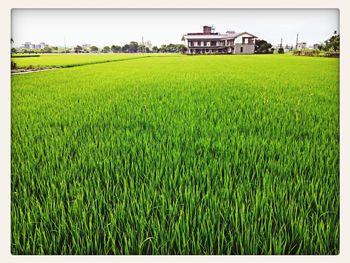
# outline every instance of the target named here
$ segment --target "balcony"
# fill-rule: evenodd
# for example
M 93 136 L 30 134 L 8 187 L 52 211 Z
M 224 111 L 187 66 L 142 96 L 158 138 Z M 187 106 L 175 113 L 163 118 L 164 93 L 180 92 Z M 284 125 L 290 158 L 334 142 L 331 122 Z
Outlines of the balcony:
M 189 48 L 210 48 L 221 47 L 225 47 L 225 43 L 223 42 L 219 42 L 219 44 L 216 43 L 216 41 L 210 42 L 204 42 L 203 44 L 203 41 L 199 43 L 195 42 L 189 42 L 188 45 Z

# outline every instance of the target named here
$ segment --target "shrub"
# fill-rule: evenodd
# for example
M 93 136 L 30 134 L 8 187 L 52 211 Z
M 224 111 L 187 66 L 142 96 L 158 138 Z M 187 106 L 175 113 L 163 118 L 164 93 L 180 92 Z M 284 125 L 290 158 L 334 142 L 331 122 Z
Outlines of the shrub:
M 11 61 L 11 69 L 17 69 L 17 64 L 15 62 Z
M 339 57 L 340 55 L 341 54 L 337 51 L 326 51 L 324 54 L 325 57 Z
M 314 50 L 310 50 L 304 49 L 306 50 L 295 50 L 293 51 L 293 55 L 302 56 L 320 56 L 320 51 L 318 49 Z

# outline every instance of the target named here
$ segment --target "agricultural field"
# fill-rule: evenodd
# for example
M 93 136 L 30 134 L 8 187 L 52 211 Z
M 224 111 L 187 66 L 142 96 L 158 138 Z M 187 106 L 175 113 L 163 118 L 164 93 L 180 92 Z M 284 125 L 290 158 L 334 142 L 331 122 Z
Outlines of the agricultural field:
M 16 63 L 17 68 L 36 68 L 59 67 L 69 67 L 108 62 L 115 61 L 130 60 L 145 57 L 149 55 L 135 54 L 49 54 L 31 55 L 19 54 L 12 58 L 12 62 Z
M 131 254 L 178 255 L 196 254 L 213 255 L 242 255 L 339 254 L 339 59 L 308 57 L 296 57 L 285 55 L 212 56 L 171 56 L 151 57 L 75 67 L 12 76 L 11 97 L 11 248 L 12 254 L 102 254 L 127 255 Z M 58 56 L 47 59 L 45 64 L 74 63 Z

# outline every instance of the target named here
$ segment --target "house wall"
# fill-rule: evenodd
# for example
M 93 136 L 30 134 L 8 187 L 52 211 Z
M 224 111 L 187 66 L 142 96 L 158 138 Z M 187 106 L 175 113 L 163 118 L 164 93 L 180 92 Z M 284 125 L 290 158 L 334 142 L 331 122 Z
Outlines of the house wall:
M 251 35 L 247 34 L 243 34 L 239 36 L 235 39 L 235 43 L 242 43 L 244 37 L 253 37 Z
M 188 39 L 184 39 L 184 44 L 187 48 L 187 49 L 186 53 L 189 54 L 191 54 L 189 47 L 189 44 Z
M 255 48 L 254 44 L 235 44 L 234 47 L 234 54 L 254 54 L 254 48 Z M 241 52 L 241 47 L 243 47 L 243 52 Z

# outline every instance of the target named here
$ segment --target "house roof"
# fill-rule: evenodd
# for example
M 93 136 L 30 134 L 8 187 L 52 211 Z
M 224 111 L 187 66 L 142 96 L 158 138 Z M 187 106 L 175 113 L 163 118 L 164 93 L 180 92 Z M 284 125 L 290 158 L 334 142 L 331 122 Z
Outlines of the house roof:
M 216 39 L 214 40 L 223 39 L 227 39 L 236 38 L 241 35 L 246 34 L 250 35 L 252 37 L 257 38 L 257 37 L 247 32 L 242 32 L 238 33 L 230 33 L 214 35 L 210 34 L 204 35 L 189 35 L 187 34 L 182 37 L 182 40 L 187 39 L 193 40 L 194 39 Z

